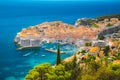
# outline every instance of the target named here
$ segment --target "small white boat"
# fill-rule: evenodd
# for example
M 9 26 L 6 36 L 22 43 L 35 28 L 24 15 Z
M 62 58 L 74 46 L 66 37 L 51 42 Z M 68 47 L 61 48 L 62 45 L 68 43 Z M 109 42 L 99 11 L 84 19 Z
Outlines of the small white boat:
M 53 48 L 50 48 L 50 50 L 53 50 Z
M 31 54 L 30 52 L 28 53 L 23 55 L 23 56 L 27 56 Z
M 43 57 L 45 57 L 45 55 L 40 55 Z
M 47 39 L 47 43 L 50 43 L 49 39 L 48 41 Z

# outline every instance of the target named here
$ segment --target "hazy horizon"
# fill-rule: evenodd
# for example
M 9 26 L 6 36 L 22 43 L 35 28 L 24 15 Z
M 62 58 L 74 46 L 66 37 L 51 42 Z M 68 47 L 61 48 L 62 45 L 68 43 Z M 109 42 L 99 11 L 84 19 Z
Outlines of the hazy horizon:
M 85 3 L 90 2 L 120 2 L 120 0 L 0 0 L 0 4 L 8 4 L 21 3 L 36 3 L 49 2 L 57 3 L 60 2 L 69 2 L 67 3 L 72 2 L 87 2 Z

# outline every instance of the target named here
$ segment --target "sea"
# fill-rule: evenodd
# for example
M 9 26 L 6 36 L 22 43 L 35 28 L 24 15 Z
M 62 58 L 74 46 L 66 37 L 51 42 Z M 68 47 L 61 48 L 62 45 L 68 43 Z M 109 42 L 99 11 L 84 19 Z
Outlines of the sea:
M 41 64 L 49 62 L 52 66 L 53 65 L 56 63 L 56 54 L 45 50 L 46 48 L 51 49 L 57 49 L 57 44 L 53 43 L 45 44 L 41 45 L 41 47 L 36 49 L 29 49 L 21 50 L 17 50 L 18 46 L 14 43 L 14 39 L 17 33 L 21 31 L 23 27 L 24 28 L 27 28 L 28 26 L 32 26 L 43 23 L 43 22 L 60 21 L 70 24 L 74 25 L 76 20 L 80 18 L 97 18 L 95 17 L 111 14 L 120 14 L 120 1 L 114 1 L 105 0 L 107 1 L 102 0 L 104 1 L 45 1 L 25 2 L 10 2 L 0 3 L 0 80 L 22 80 L 29 71 L 31 69 L 35 66 Z M 60 48 L 61 50 L 66 52 L 68 54 L 61 54 L 61 58 L 64 59 L 71 56 L 75 53 L 76 53 L 78 49 L 74 46 L 69 44 L 64 44 L 66 45 L 61 45 Z

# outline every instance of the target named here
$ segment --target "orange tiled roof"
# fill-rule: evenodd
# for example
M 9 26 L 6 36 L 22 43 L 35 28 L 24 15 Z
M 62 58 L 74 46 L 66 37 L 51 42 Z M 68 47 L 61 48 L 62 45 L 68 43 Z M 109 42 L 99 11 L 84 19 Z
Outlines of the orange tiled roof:
M 22 33 L 22 31 L 19 35 L 22 37 L 28 36 L 25 34 L 27 33 Z
M 34 30 L 23 30 L 20 34 L 20 36 L 24 37 L 30 34 L 33 34 L 31 35 L 37 36 L 38 32 Z
M 113 64 L 120 64 L 120 60 L 115 60 L 114 59 Z
M 86 58 L 84 59 L 88 59 L 88 55 L 86 55 L 82 57 Z
M 105 28 L 105 25 L 102 24 L 106 24 L 104 23 L 98 23 L 99 25 L 103 25 L 101 26 L 103 27 L 99 29 L 93 28 L 89 28 L 84 26 L 74 27 L 73 29 L 72 25 L 67 24 L 60 22 L 59 23 L 59 25 L 56 25 L 58 22 L 47 22 L 39 25 L 38 24 L 38 28 L 40 28 L 45 25 L 47 28 L 45 28 L 44 33 L 45 31 L 45 36 L 54 37 L 52 38 L 56 37 L 54 38 L 58 37 L 63 38 L 67 38 L 66 35 L 72 37 L 70 38 L 78 39 L 76 38 L 81 38 L 85 37 L 91 40 L 96 38 L 96 34 L 98 33 L 98 29 L 100 31 L 102 31 L 100 30 Z M 32 29 L 33 30 L 28 29 L 24 29 L 20 34 L 20 36 L 32 35 L 36 35 L 39 34 L 37 31 Z M 94 50 L 93 51 L 94 53 Z
M 90 50 L 91 54 L 92 53 L 98 52 L 98 51 L 100 48 L 96 46 L 94 48 L 93 46 Z
M 113 55 L 115 55 L 116 52 L 112 50 L 110 53 Z

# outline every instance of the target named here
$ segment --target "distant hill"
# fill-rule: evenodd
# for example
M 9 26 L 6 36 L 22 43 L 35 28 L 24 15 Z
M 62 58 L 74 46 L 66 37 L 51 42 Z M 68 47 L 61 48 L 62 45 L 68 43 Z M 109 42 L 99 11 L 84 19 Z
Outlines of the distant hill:
M 120 21 L 120 14 L 110 14 L 112 15 L 107 15 L 98 17 L 95 19 L 98 19 L 98 21 L 101 21 L 105 19 L 106 18 L 110 19 L 111 18 L 118 18 Z

